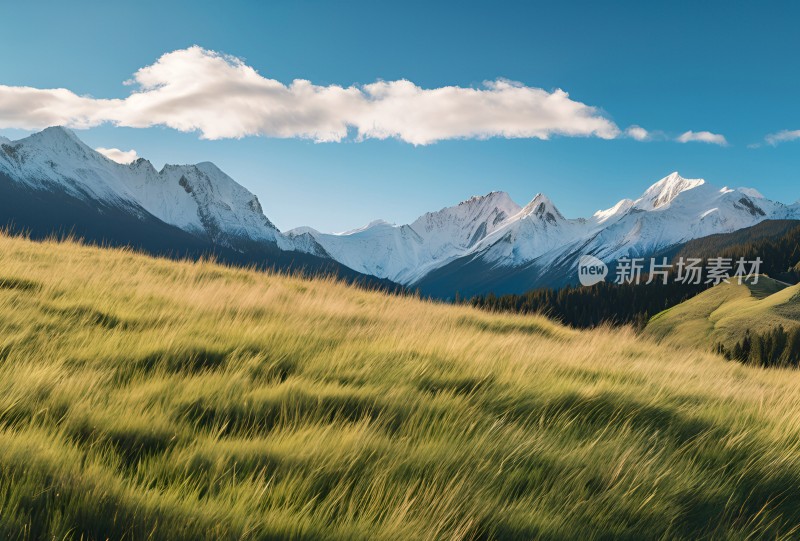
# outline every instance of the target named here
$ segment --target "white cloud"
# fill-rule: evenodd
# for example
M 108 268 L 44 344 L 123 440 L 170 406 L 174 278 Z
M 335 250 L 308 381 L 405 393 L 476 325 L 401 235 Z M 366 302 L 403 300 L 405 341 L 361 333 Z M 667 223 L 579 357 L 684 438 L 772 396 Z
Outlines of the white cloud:
M 36 130 L 55 125 L 65 125 L 75 128 L 86 128 L 95 126 L 105 121 L 102 112 L 116 104 L 122 103 L 121 100 L 100 100 L 79 96 L 66 89 L 39 89 L 28 87 L 13 87 L 0 85 L 0 129 L 13 128 L 28 130 Z
M 549 91 L 504 80 L 486 82 L 481 88 L 449 87 L 425 89 L 407 80 L 381 81 L 361 86 L 319 86 L 305 80 L 296 80 L 287 85 L 264 77 L 238 59 L 196 47 L 166 53 L 153 64 L 137 71 L 128 83 L 135 88 L 126 99 L 98 99 L 76 95 L 69 90 L 0 86 L 0 128 L 40 129 L 52 125 L 86 128 L 105 123 L 131 127 L 167 126 L 182 131 L 198 131 L 206 139 L 236 138 L 254 135 L 284 138 L 305 138 L 320 142 L 341 141 L 353 132 L 358 140 L 396 138 L 415 144 L 427 144 L 445 139 L 502 137 L 547 139 L 553 136 L 578 136 L 610 139 L 620 136 L 620 129 L 596 108 L 573 100 L 562 90 Z
M 86 128 L 106 123 L 129 127 L 165 126 L 185 132 L 198 132 L 206 139 L 237 138 L 256 135 L 280 138 L 302 138 L 322 142 L 337 142 L 353 137 L 357 140 L 394 138 L 420 146 L 447 139 L 526 138 L 548 139 L 555 136 L 612 138 L 627 137 L 640 141 L 665 139 L 665 135 L 633 125 L 623 131 L 598 108 L 571 99 L 562 89 L 551 91 L 501 79 L 486 82 L 478 88 L 453 86 L 425 89 L 408 80 L 380 81 L 364 85 L 322 86 L 300 79 L 287 84 L 263 76 L 239 59 L 196 46 L 164 54 L 153 64 L 137 71 L 127 83 L 133 89 L 125 99 L 98 99 L 77 95 L 69 90 L 0 86 L 0 128 L 40 129 L 52 125 Z M 704 132 L 685 132 L 678 140 L 727 144 L 723 136 Z
M 800 130 L 783 130 L 775 133 L 769 134 L 765 137 L 766 144 L 767 143 L 774 146 L 780 143 L 792 141 L 800 138 Z
M 681 143 L 694 142 L 710 143 L 722 146 L 727 146 L 727 140 L 723 135 L 705 131 L 696 132 L 688 131 L 679 136 L 676 140 Z
M 645 129 L 637 125 L 632 125 L 625 130 L 625 135 L 638 141 L 646 141 L 651 139 L 651 134 Z
M 482 88 L 445 87 L 434 89 L 423 89 L 409 81 L 377 82 L 363 87 L 367 106 L 354 117 L 352 123 L 357 129 L 360 138 L 398 138 L 414 144 L 427 144 L 442 139 L 471 138 L 483 139 L 491 137 L 547 139 L 554 135 L 573 136 L 593 136 L 609 139 L 619 136 L 619 130 L 614 123 L 602 116 L 596 108 L 571 100 L 566 92 L 559 90 L 551 92 L 502 80 L 484 83 Z
M 125 164 L 133 163 L 139 156 L 135 150 L 123 151 L 116 148 L 111 148 L 97 147 L 95 150 L 106 157 L 118 163 Z

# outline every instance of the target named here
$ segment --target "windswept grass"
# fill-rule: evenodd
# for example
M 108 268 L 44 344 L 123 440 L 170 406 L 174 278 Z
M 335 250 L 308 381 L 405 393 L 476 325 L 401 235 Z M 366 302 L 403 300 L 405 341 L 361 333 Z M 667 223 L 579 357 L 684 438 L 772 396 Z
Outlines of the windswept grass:
M 360 290 L 326 280 L 307 280 L 225 268 L 208 263 L 177 263 L 119 251 L 0 237 L 0 539 L 480 539 L 792 539 L 800 533 L 800 373 L 752 369 L 693 350 L 670 349 L 640 340 L 627 330 L 570 331 L 542 318 L 501 315 Z
M 756 284 L 749 283 L 739 284 L 734 280 L 728 284 L 722 283 L 676 306 L 662 312 L 652 318 L 645 330 L 646 336 L 671 343 L 709 349 L 719 342 L 729 349 L 737 342 L 742 340 L 748 330 L 759 335 L 781 326 L 790 329 L 800 324 L 800 285 L 791 286 L 762 275 Z

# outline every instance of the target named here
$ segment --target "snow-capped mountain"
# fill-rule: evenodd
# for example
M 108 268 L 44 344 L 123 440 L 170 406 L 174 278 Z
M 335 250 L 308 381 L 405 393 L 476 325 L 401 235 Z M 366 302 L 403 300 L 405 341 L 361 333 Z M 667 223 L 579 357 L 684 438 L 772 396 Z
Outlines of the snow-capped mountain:
M 717 233 L 726 233 L 754 225 L 766 219 L 800 219 L 800 205 L 789 206 L 768 200 L 753 190 L 745 188 L 739 189 L 717 188 L 700 179 L 694 180 L 684 179 L 674 172 L 652 186 L 626 211 L 619 216 L 617 220 L 603 228 L 583 246 L 586 252 L 607 260 L 616 259 L 625 255 L 642 255 L 651 253 L 671 245 Z
M 539 194 L 527 208 L 537 204 L 541 210 L 534 214 L 539 220 L 533 220 L 523 212 L 513 218 L 502 229 L 502 239 L 496 236 L 488 238 L 476 249 L 485 259 L 504 266 L 521 266 L 538 260 L 543 264 L 560 263 L 565 255 L 576 250 L 610 261 L 626 256 L 645 256 L 672 245 L 716 233 L 725 233 L 751 226 L 766 219 L 800 218 L 800 208 L 788 206 L 755 196 L 753 190 L 743 189 L 715 188 L 701 179 L 684 179 L 676 172 L 651 185 L 637 200 L 622 200 L 610 209 L 596 212 L 590 219 L 565 220 L 548 200 Z M 542 212 L 548 217 L 556 217 L 543 221 Z
M 339 234 L 324 234 L 309 228 L 297 228 L 286 233 L 293 241 L 301 236 L 312 236 L 326 253 L 338 261 L 360 272 L 386 278 L 399 283 L 413 283 L 423 277 L 428 271 L 449 261 L 467 252 L 497 230 L 512 216 L 518 214 L 521 209 L 505 192 L 494 192 L 481 197 L 474 197 L 456 206 L 425 214 L 409 225 L 395 226 L 380 220 L 358 229 Z
M 423 215 L 411 224 L 396 226 L 380 220 L 346 233 L 328 234 L 304 227 L 282 234 L 264 214 L 258 198 L 208 161 L 194 165 L 165 165 L 159 172 L 144 158 L 122 165 L 91 149 L 69 130 L 55 127 L 14 142 L 0 137 L 0 226 L 11 224 L 43 236 L 52 232 L 71 232 L 88 239 L 134 245 L 159 253 L 200 254 L 210 250 L 231 262 L 320 269 L 357 276 L 368 275 L 420 289 L 423 293 L 445 298 L 456 294 L 521 292 L 539 286 L 560 286 L 574 281 L 577 259 L 587 253 L 610 263 L 623 256 L 646 257 L 698 237 L 738 230 L 768 219 L 800 219 L 800 203 L 789 206 L 768 200 L 751 188 L 717 188 L 700 179 L 684 179 L 676 172 L 654 183 L 637 199 L 626 199 L 588 218 L 566 219 L 546 195 L 539 193 L 525 206 L 518 205 L 504 191 L 473 197 L 457 205 Z
M 114 162 L 86 145 L 70 130 L 54 126 L 17 141 L 0 138 L 0 225 L 27 231 L 38 237 L 56 233 L 71 233 L 88 240 L 121 245 L 130 245 L 159 254 L 196 256 L 210 254 L 231 263 L 301 269 L 335 274 L 347 278 L 359 278 L 359 274 L 331 259 L 311 236 L 285 237 L 265 216 L 257 197 L 209 162 L 192 165 L 166 165 L 158 172 L 148 160 L 139 159 L 127 165 Z
M 730 232 L 750 226 L 767 219 L 800 219 L 800 205 L 789 206 L 767 200 L 753 189 L 715 188 L 701 179 L 685 179 L 676 172 L 651 185 L 638 199 L 625 199 L 608 209 L 598 211 L 589 218 L 566 219 L 545 195 L 539 193 L 524 208 L 517 205 L 504 192 L 494 192 L 424 216 L 409 225 L 396 226 L 380 221 L 358 230 L 337 235 L 322 234 L 307 228 L 291 231 L 287 235 L 311 235 L 328 254 L 351 268 L 419 288 L 424 292 L 435 296 L 448 297 L 459 291 L 464 294 L 492 291 L 500 292 L 521 291 L 541 286 L 562 285 L 574 281 L 574 268 L 580 255 L 591 254 L 610 263 L 623 256 L 648 256 L 671 246 L 711 234 Z
M 15 142 L 5 142 L 0 149 L 0 172 L 31 188 L 41 191 L 59 190 L 82 201 L 100 201 L 110 206 L 144 217 L 146 213 L 189 233 L 206 237 L 216 244 L 232 247 L 243 241 L 277 243 L 280 233 L 264 215 L 258 199 L 211 163 L 192 165 L 167 165 L 158 172 L 149 161 L 141 158 L 130 164 L 118 164 L 86 146 L 72 131 L 55 126 Z

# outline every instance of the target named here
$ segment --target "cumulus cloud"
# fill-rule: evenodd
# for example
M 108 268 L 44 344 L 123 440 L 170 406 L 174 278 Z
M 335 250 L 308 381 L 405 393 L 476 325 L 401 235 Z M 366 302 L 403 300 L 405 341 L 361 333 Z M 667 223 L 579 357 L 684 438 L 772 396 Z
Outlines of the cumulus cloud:
M 0 85 L 0 128 L 16 128 L 28 130 L 36 130 L 55 125 L 67 125 L 74 128 L 88 128 L 104 122 L 102 110 L 109 109 L 114 104 L 120 104 L 121 100 L 100 100 L 79 96 L 66 89 L 38 89 L 30 87 L 13 87 Z
M 705 131 L 696 132 L 688 131 L 679 136 L 676 140 L 681 143 L 694 142 L 710 143 L 722 146 L 727 146 L 727 140 L 723 135 Z
M 416 144 L 425 144 L 438 140 L 460 138 L 486 138 L 491 137 L 548 139 L 551 135 L 578 136 L 595 136 L 606 139 L 617 137 L 620 131 L 614 123 L 600 115 L 596 108 L 571 100 L 566 92 L 559 90 L 551 92 L 507 81 L 485 82 L 483 88 L 446 87 L 435 89 L 423 89 L 408 81 L 378 82 L 363 87 L 368 106 L 353 119 L 360 138 L 375 138 L 382 139 L 394 137 Z
M 774 146 L 781 143 L 786 142 L 792 141 L 800 138 L 800 130 L 783 130 L 775 133 L 769 134 L 765 137 L 766 144 L 767 143 Z
M 166 53 L 153 64 L 138 70 L 129 82 L 133 90 L 125 99 L 98 99 L 77 95 L 66 89 L 46 89 L 0 86 L 0 128 L 38 129 L 52 125 L 86 128 L 105 123 L 131 127 L 167 126 L 182 131 L 197 131 L 206 139 L 236 138 L 255 135 L 283 138 L 305 138 L 320 142 L 341 141 L 353 133 L 357 140 L 395 138 L 414 144 L 427 144 L 446 139 L 503 137 L 548 139 L 553 136 L 575 136 L 611 139 L 621 135 L 620 129 L 597 108 L 574 100 L 563 90 L 549 91 L 504 80 L 489 81 L 477 88 L 452 86 L 426 89 L 406 80 L 384 81 L 345 87 L 336 85 L 320 86 L 305 80 L 295 80 L 288 85 L 265 77 L 239 59 L 196 47 Z
M 550 91 L 502 79 L 485 82 L 478 87 L 449 86 L 426 89 L 408 80 L 378 81 L 370 84 L 345 86 L 333 85 L 322 86 L 300 79 L 287 84 L 263 76 L 239 59 L 196 46 L 163 54 L 153 65 L 139 69 L 127 83 L 132 91 L 123 99 L 100 99 L 77 95 L 69 90 L 0 86 L 0 128 L 39 129 L 56 124 L 82 129 L 106 123 L 137 128 L 164 126 L 186 132 L 198 132 L 205 139 L 239 138 L 249 136 L 308 139 L 319 142 L 395 138 L 418 146 L 450 139 L 589 137 L 608 139 L 627 137 L 640 141 L 666 139 L 665 135 L 633 125 L 623 131 L 598 108 L 572 99 L 561 89 Z M 677 141 L 700 141 L 726 145 L 725 137 L 707 132 L 685 132 Z
M 97 147 L 95 150 L 106 157 L 118 163 L 124 164 L 128 164 L 138 159 L 138 155 L 135 150 L 123 151 L 116 148 L 111 148 Z

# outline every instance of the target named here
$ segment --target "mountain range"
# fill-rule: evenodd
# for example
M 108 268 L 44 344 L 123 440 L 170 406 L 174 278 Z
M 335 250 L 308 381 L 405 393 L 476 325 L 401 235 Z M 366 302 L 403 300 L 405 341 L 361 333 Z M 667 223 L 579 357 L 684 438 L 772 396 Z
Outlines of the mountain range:
M 148 160 L 139 159 L 129 164 L 116 163 L 86 145 L 71 131 L 60 127 L 52 127 L 15 142 L 0 137 L 0 226 L 38 239 L 54 235 L 71 235 L 88 241 L 117 246 L 126 245 L 158 255 L 195 258 L 209 256 L 230 264 L 320 273 L 379 286 L 395 287 L 392 282 L 361 274 L 327 257 L 317 257 L 313 239 L 301 235 L 289 240 L 265 217 L 258 198 L 209 162 L 192 165 L 166 165 L 158 172 Z
M 165 165 L 160 171 L 141 157 L 130 164 L 118 164 L 87 146 L 71 131 L 57 126 L 16 141 L 0 138 L 0 225 L 28 231 L 34 237 L 67 232 L 91 241 L 131 245 L 154 253 L 187 256 L 211 253 L 226 262 L 270 267 L 299 268 L 387 285 L 393 282 L 439 298 L 486 293 L 515 293 L 543 286 L 555 287 L 575 282 L 577 260 L 588 253 L 610 263 L 623 256 L 646 257 L 692 239 L 739 230 L 768 219 L 800 219 L 800 204 L 787 205 L 766 199 L 752 188 L 717 188 L 700 179 L 686 179 L 674 172 L 655 183 L 636 199 L 626 199 L 587 218 L 566 219 L 546 195 L 539 193 L 525 206 L 517 205 L 506 192 L 493 192 L 423 216 L 409 224 L 398 226 L 379 220 L 359 229 L 339 234 L 326 234 L 307 227 L 282 232 L 267 218 L 257 197 L 209 162 L 192 165 Z
M 503 192 L 495 192 L 465 201 L 456 206 L 426 214 L 411 224 L 398 226 L 379 221 L 361 229 L 336 235 L 325 234 L 306 228 L 290 231 L 287 235 L 310 235 L 331 257 L 360 272 L 386 278 L 418 289 L 426 295 L 447 298 L 459 293 L 465 296 L 493 292 L 498 294 L 523 292 L 537 287 L 557 287 L 577 282 L 577 262 L 583 254 L 592 255 L 612 265 L 621 257 L 647 257 L 665 252 L 668 248 L 708 235 L 733 232 L 767 220 L 800 219 L 800 204 L 786 205 L 768 200 L 752 189 L 717 188 L 701 179 L 685 179 L 675 172 L 655 183 L 636 199 L 624 199 L 609 209 L 599 211 L 588 218 L 566 219 L 545 194 L 538 194 L 523 208 Z

